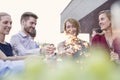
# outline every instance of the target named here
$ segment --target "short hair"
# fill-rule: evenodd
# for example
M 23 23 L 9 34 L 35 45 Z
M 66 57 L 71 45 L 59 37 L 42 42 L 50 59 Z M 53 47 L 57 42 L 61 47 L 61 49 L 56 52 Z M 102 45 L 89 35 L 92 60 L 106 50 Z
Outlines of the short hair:
M 21 17 L 21 20 L 20 21 L 24 20 L 28 20 L 29 18 L 30 17 L 34 17 L 32 18 L 38 19 L 38 16 L 35 14 L 31 12 L 24 12 Z
M 111 11 L 109 10 L 103 10 L 101 11 L 100 11 L 98 15 L 105 14 L 106 14 L 106 15 L 110 21 L 111 19 Z
M 79 34 L 80 30 L 80 25 L 79 21 L 75 20 L 77 19 L 71 18 L 67 18 L 69 19 L 65 20 L 64 25 L 64 30 L 66 33 L 66 23 L 69 22 L 77 29 L 76 36 Z
M 0 19 L 1 21 L 1 17 L 6 16 L 10 16 L 8 13 L 4 12 L 0 12 Z

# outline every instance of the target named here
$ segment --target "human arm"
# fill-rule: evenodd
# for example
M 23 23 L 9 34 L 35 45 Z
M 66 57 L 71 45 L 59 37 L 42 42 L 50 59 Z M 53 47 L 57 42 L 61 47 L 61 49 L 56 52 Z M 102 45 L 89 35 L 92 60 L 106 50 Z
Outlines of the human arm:
M 118 59 L 120 59 L 120 38 L 115 38 L 113 41 L 113 45 L 112 43 L 114 50 L 114 54 L 115 52 L 118 56 Z
M 0 59 L 5 60 L 3 61 L 10 60 L 12 61 L 17 60 L 23 60 L 27 58 L 27 56 L 13 56 L 7 57 L 0 49 Z

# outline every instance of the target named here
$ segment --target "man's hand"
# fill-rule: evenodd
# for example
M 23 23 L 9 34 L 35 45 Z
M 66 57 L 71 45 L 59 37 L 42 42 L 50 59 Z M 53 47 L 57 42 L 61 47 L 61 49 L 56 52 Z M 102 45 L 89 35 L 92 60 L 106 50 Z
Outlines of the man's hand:
M 55 44 L 50 44 L 46 46 L 46 53 L 51 54 L 53 54 L 55 52 L 56 48 L 54 45 Z

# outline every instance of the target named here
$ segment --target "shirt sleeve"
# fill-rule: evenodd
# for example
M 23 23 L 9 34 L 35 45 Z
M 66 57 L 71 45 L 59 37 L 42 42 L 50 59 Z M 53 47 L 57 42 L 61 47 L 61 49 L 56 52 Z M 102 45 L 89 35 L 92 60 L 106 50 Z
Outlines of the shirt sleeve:
M 36 54 L 36 55 L 40 53 L 40 48 L 28 49 L 25 48 L 22 44 L 18 36 L 14 35 L 15 36 L 12 36 L 10 41 L 11 45 L 13 48 L 13 49 L 17 54 L 18 55 L 23 55 L 21 56 L 25 55 Z

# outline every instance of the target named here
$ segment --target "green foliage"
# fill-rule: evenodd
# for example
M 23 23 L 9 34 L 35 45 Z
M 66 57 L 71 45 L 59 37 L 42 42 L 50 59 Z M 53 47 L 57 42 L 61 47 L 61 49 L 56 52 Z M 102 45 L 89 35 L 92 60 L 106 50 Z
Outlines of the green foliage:
M 59 61 L 55 62 L 47 63 L 38 59 L 34 59 L 30 61 L 27 61 L 26 66 L 26 71 L 21 74 L 10 76 L 6 79 L 4 80 L 120 80 L 119 72 L 120 70 L 119 65 L 117 65 L 109 59 L 108 55 L 102 50 L 98 48 L 97 48 L 90 50 L 90 52 L 86 54 L 89 55 L 85 58 L 82 58 L 77 61 L 78 62 L 71 60 Z

